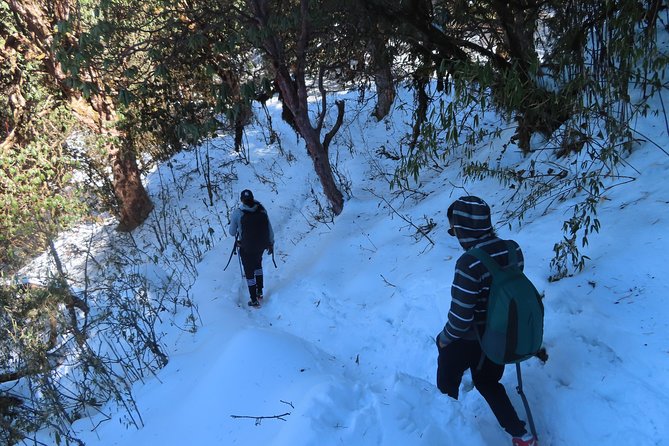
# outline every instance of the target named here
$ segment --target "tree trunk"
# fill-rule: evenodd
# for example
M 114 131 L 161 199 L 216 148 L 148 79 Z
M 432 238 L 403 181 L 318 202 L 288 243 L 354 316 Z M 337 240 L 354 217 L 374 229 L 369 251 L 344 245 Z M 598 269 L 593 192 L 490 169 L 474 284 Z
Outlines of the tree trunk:
M 329 160 L 328 154 L 320 140 L 319 134 L 310 126 L 302 136 L 304 137 L 308 152 L 313 161 L 315 171 L 319 178 L 325 195 L 330 203 L 332 210 L 335 215 L 339 215 L 343 211 L 344 202 L 343 195 L 336 185 Z
M 417 104 L 413 119 L 412 136 L 409 144 L 412 151 L 414 150 L 420 138 L 423 126 L 427 119 L 427 115 L 430 99 L 426 91 L 429 80 L 424 77 L 417 77 L 414 81 L 416 98 L 415 102 Z
M 145 189 L 142 184 L 140 174 L 134 153 L 131 147 L 124 145 L 120 145 L 109 150 L 109 159 L 112 167 L 114 191 L 119 203 L 119 223 L 116 230 L 127 232 L 131 231 L 144 222 L 154 207 Z
M 239 108 L 233 114 L 229 124 L 234 128 L 234 134 L 235 152 L 243 152 L 243 137 L 245 126 L 249 124 L 253 116 L 253 113 L 250 104 L 246 98 L 242 97 L 239 74 L 227 68 L 226 70 L 219 70 L 218 74 L 221 78 L 223 83 L 227 86 L 229 100 Z
M 563 104 L 569 100 L 563 97 L 555 97 L 555 93 L 547 91 L 536 83 L 537 73 L 530 72 L 538 59 L 534 38 L 537 26 L 539 7 L 538 3 L 531 1 L 523 0 L 516 2 L 510 2 L 503 0 L 495 0 L 491 5 L 497 15 L 506 40 L 506 49 L 525 91 L 525 99 L 523 105 L 518 111 L 516 119 L 517 123 L 516 140 L 518 146 L 525 155 L 531 151 L 530 142 L 533 134 L 540 132 L 547 136 L 553 133 L 569 116 L 562 107 L 555 107 L 556 102 Z
M 395 98 L 395 93 L 393 77 L 391 68 L 392 66 L 392 57 L 388 52 L 385 41 L 379 39 L 373 39 L 370 45 L 373 56 L 374 70 L 374 80 L 376 85 L 377 97 L 377 101 L 373 115 L 379 122 L 389 113 Z
M 529 70 L 531 65 L 538 60 L 537 52 L 535 47 L 534 36 L 536 32 L 539 8 L 537 3 L 533 1 L 522 0 L 515 2 L 509 2 L 506 0 L 496 0 L 492 2 L 492 7 L 499 19 L 501 27 L 504 33 L 508 53 L 511 58 L 521 69 L 525 75 L 530 76 Z

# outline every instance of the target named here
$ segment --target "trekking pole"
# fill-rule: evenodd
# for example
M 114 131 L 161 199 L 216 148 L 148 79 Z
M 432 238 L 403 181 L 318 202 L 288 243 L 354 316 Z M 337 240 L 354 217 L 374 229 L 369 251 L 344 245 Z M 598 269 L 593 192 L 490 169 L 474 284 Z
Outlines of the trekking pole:
M 274 258 L 274 252 L 272 249 L 272 260 L 275 267 L 276 268 L 278 268 Z
M 229 265 L 234 254 L 236 254 L 237 246 L 237 239 L 236 236 L 233 245 L 233 247 L 228 260 L 225 267 L 224 266 L 224 271 L 226 270 Z
M 520 395 L 524 405 L 530 427 L 531 432 L 534 436 L 538 442 L 538 437 L 531 412 L 529 406 L 528 402 L 522 388 L 522 381 L 520 363 L 516 363 L 517 380 L 518 382 L 517 391 Z
M 239 257 L 239 261 L 240 271 L 242 279 L 242 281 L 243 283 L 246 279 L 246 275 L 245 275 L 242 263 L 241 254 L 237 257 Z

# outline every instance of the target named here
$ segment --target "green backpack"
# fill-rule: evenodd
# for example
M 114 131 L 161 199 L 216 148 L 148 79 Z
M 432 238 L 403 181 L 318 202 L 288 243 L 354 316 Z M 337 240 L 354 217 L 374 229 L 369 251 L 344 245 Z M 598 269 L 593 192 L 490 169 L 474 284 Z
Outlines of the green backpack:
M 488 303 L 485 331 L 479 339 L 483 352 L 489 359 L 498 364 L 517 363 L 536 355 L 542 346 L 544 310 L 540 295 L 532 283 L 518 266 L 515 244 L 506 241 L 509 254 L 509 266 L 503 268 L 487 253 L 479 248 L 470 249 L 468 253 L 480 260 L 492 275 L 492 279 Z

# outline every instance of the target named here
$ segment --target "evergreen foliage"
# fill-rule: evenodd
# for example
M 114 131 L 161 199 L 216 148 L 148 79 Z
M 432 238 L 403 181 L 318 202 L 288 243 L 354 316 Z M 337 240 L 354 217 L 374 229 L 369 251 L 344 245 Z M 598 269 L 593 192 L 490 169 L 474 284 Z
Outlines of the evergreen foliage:
M 66 138 L 78 127 L 75 118 L 64 105 L 57 91 L 51 88 L 41 68 L 37 55 L 23 53 L 14 49 L 12 45 L 21 45 L 11 35 L 8 17 L 9 12 L 4 2 L 0 7 L 0 17 L 7 32 L 0 33 L 0 47 L 6 48 L 0 56 L 0 214 L 0 273 L 11 274 L 29 259 L 45 249 L 49 240 L 53 239 L 57 233 L 82 217 L 87 210 L 80 184 L 73 180 L 78 165 L 67 149 Z

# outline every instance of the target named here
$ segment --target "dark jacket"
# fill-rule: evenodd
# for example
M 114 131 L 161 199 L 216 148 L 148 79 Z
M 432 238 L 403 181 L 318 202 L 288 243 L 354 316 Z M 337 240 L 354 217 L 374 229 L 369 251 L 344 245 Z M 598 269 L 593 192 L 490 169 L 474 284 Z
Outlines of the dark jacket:
M 482 263 L 476 258 L 466 252 L 457 261 L 451 291 L 451 304 L 446 325 L 439 335 L 440 343 L 447 344 L 458 339 L 475 340 L 477 327 L 481 335 L 485 324 L 488 299 L 491 281 L 491 275 Z M 460 197 L 449 207 L 448 216 L 459 242 L 464 249 L 481 248 L 503 267 L 508 266 L 509 259 L 506 241 L 497 237 L 492 227 L 489 206 L 478 197 Z M 517 243 L 512 241 L 512 245 L 516 247 L 516 254 L 520 269 L 524 267 L 522 251 Z

